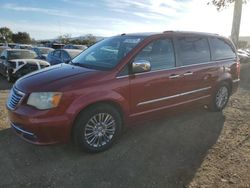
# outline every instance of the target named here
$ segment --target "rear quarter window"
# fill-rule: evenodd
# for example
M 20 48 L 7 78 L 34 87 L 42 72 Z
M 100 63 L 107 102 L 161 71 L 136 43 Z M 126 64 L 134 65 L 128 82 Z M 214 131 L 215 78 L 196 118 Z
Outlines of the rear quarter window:
M 211 48 L 212 56 L 212 60 L 220 60 L 227 59 L 236 58 L 236 54 L 234 49 L 231 43 L 221 38 L 217 38 L 213 37 L 215 38 L 210 38 L 209 40 Z

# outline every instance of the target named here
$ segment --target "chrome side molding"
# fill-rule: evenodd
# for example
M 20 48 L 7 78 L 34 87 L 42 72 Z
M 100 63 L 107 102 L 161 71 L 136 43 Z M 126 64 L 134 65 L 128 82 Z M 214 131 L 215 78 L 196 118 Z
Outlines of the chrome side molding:
M 138 103 L 137 106 L 140 106 L 149 104 L 165 100 L 172 99 L 178 97 L 187 95 L 199 92 L 205 91 L 211 89 L 211 86 L 207 87 L 199 89 L 186 92 L 174 95 L 169 96 L 156 99 L 151 100 Z

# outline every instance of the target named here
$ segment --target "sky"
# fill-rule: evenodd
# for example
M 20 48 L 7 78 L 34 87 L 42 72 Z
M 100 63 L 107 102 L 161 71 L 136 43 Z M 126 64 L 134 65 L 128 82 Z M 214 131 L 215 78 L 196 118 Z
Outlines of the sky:
M 215 7 L 211 5 L 207 5 L 208 0 L 0 0 L 1 4 L 0 9 L 0 27 L 8 27 L 14 32 L 20 31 L 29 33 L 32 38 L 39 39 L 52 39 L 64 34 L 69 34 L 74 37 L 90 34 L 106 37 L 123 33 L 148 32 L 160 32 L 168 30 L 196 31 L 216 33 L 226 36 L 230 36 L 233 14 L 233 5 L 223 10 L 218 12 Z M 250 12 L 250 3 L 243 6 L 240 36 L 250 36 L 250 28 L 249 24 Z

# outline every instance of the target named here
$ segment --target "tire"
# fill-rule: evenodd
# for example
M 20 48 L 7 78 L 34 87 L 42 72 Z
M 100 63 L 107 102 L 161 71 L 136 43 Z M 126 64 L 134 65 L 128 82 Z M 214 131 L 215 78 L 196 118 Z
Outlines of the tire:
M 228 102 L 230 95 L 230 88 L 228 83 L 224 82 L 217 87 L 213 95 L 212 96 L 212 100 L 209 106 L 209 108 L 210 110 L 215 112 L 222 111 L 226 106 Z
M 121 132 L 122 124 L 121 116 L 119 112 L 115 108 L 110 105 L 106 104 L 99 104 L 90 107 L 79 114 L 79 115 L 75 122 L 73 132 L 73 137 L 76 144 L 82 149 L 89 152 L 100 152 L 109 149 L 117 138 L 118 138 Z
M 14 79 L 11 72 L 13 72 L 9 69 L 7 69 L 6 72 L 6 77 L 8 82 L 10 83 L 14 82 Z

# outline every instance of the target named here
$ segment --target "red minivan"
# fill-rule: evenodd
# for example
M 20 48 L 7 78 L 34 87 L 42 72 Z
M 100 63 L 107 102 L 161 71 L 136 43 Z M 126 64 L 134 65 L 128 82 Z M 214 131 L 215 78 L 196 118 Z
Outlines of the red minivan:
M 214 111 L 221 111 L 226 105 L 231 94 L 238 89 L 240 65 L 234 46 L 230 40 L 219 35 L 203 33 L 166 31 L 162 33 L 150 33 L 124 34 L 108 38 L 97 43 L 84 51 L 67 64 L 60 64 L 30 74 L 18 80 L 13 87 L 7 101 L 7 105 L 11 126 L 19 136 L 29 142 L 40 145 L 67 142 L 72 138 L 79 146 L 88 151 L 93 152 L 102 151 L 110 147 L 119 135 L 124 124 L 129 124 L 137 119 L 152 116 L 159 112 L 167 113 L 173 108 L 196 103 L 207 105 Z

